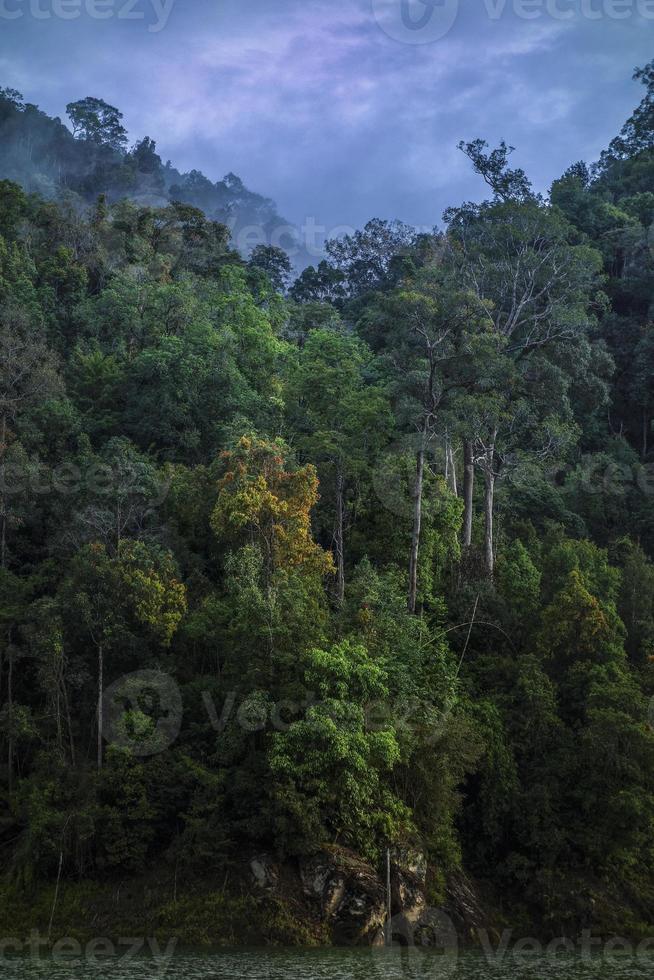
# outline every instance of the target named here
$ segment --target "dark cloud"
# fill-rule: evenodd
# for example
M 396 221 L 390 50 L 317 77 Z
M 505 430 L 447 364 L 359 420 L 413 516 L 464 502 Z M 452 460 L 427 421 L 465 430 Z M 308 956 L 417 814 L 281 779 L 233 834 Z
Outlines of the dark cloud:
M 506 139 L 517 147 L 516 160 L 543 190 L 571 161 L 595 158 L 619 128 L 640 95 L 631 70 L 651 58 L 650 23 L 642 21 L 635 3 L 628 16 L 618 20 L 610 0 L 535 0 L 462 0 L 451 30 L 430 43 L 420 43 L 420 32 L 402 28 L 400 0 L 175 0 L 132 0 L 127 20 L 125 0 L 0 0 L 0 83 L 18 88 L 49 112 L 62 116 L 67 101 L 92 93 L 122 107 L 132 137 L 149 134 L 158 140 L 160 153 L 184 169 L 199 168 L 216 180 L 232 169 L 251 187 L 275 198 L 283 215 L 298 223 L 309 217 L 326 226 L 360 225 L 373 214 L 428 225 L 438 220 L 445 205 L 480 194 L 480 185 L 455 147 L 460 138 Z M 430 11 L 421 0 L 410 0 L 414 25 L 439 15 L 456 0 L 443 0 Z M 85 4 L 107 16 L 94 20 Z

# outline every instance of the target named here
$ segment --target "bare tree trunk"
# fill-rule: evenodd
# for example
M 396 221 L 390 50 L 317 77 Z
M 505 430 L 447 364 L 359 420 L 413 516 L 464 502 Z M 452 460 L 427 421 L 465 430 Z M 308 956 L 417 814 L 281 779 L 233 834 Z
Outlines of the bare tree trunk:
M 643 409 L 642 432 L 642 456 L 644 459 L 647 455 L 648 449 L 648 441 L 649 419 L 646 409 Z
M 98 720 L 97 743 L 97 766 L 100 771 L 102 768 L 102 749 L 103 727 L 103 685 L 104 657 L 103 646 L 99 644 L 98 649 L 98 705 L 97 710 Z
M 335 539 L 335 550 L 337 569 L 337 601 L 339 605 L 343 604 L 345 592 L 344 542 L 344 478 L 341 470 L 339 466 L 336 478 L 336 516 Z
M 450 442 L 449 446 L 450 464 L 450 487 L 453 494 L 458 498 L 458 489 L 456 467 L 453 448 Z
M 63 861 L 63 840 L 62 842 L 59 855 L 58 870 L 55 889 L 50 917 L 47 937 L 50 941 L 55 912 L 58 900 Z
M 484 542 L 485 563 L 487 573 L 492 579 L 494 570 L 494 530 L 493 526 L 494 510 L 494 493 L 495 485 L 494 454 L 495 439 L 494 437 L 486 450 L 484 466 L 485 483 L 484 504 L 485 525 Z
M 61 836 L 57 878 L 50 917 L 47 937 L 49 941 L 51 937 L 53 923 L 57 905 L 59 894 L 64 855 L 64 841 L 66 829 L 70 819 L 70 814 L 66 820 L 63 827 Z
M 473 512 L 474 468 L 473 445 L 472 441 L 466 439 L 463 444 L 464 458 L 464 485 L 463 489 L 464 503 L 463 540 L 464 547 L 470 547 L 472 538 Z
M 421 445 L 416 456 L 416 474 L 413 497 L 413 523 L 409 570 L 409 585 L 408 608 L 411 613 L 415 613 L 417 596 L 417 579 L 419 550 L 421 527 L 422 501 L 426 433 L 423 429 Z
M 0 567 L 6 568 L 6 535 L 7 513 L 7 504 L 5 492 L 5 467 L 4 463 L 7 446 L 6 442 L 7 438 L 7 431 L 6 416 L 3 414 L 0 424 L 0 457 L 1 461 L 0 470 L 0 477 L 2 484 L 2 488 L 0 498 Z
M 10 640 L 8 647 L 8 706 L 9 724 L 8 747 L 8 785 L 9 793 L 11 793 L 13 788 L 13 738 L 12 734 L 13 718 L 13 653 Z
M 493 534 L 494 483 L 495 479 L 493 472 L 485 472 L 485 494 L 484 501 L 485 523 L 485 539 L 484 548 L 486 569 L 488 574 L 492 579 L 494 568 Z
M 446 440 L 446 446 L 445 450 L 446 456 L 446 480 L 451 491 L 456 496 L 458 496 L 458 491 L 456 469 L 453 447 L 449 437 Z
M 6 515 L 4 496 L 0 507 L 0 567 L 4 569 L 6 566 Z
M 70 709 L 66 686 L 64 677 L 62 685 L 63 696 L 66 714 L 71 759 L 71 763 L 74 768 L 75 765 L 75 751 L 72 728 Z

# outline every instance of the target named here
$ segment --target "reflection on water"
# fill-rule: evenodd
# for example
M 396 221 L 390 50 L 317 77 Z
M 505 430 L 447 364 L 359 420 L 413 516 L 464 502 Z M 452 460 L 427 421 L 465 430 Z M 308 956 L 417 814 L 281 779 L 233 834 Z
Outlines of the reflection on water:
M 441 955 L 410 948 L 387 950 L 341 949 L 307 950 L 288 949 L 219 951 L 214 953 L 178 951 L 168 958 L 163 948 L 159 958 L 119 956 L 108 958 L 84 957 L 73 961 L 57 960 L 45 954 L 0 959 L 1 980 L 35 980 L 46 977 L 53 980 L 157 980 L 164 977 L 168 980 L 447 980 L 575 980 L 605 978 L 612 980 L 650 980 L 654 975 L 654 953 L 608 952 L 590 955 L 542 955 L 526 952 L 509 951 L 487 954 L 477 951 L 451 952 Z

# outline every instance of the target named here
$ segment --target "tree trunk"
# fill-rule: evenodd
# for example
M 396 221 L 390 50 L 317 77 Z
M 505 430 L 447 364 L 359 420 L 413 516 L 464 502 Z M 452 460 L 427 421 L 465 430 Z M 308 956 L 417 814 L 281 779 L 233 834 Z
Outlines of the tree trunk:
M 13 654 L 10 641 L 8 652 L 8 706 L 9 728 L 7 757 L 8 763 L 8 788 L 10 794 L 13 788 L 13 738 L 12 734 L 13 718 Z
M 97 713 L 98 717 L 97 746 L 97 766 L 100 771 L 102 768 L 102 749 L 103 727 L 103 683 L 104 661 L 103 647 L 99 644 L 98 649 L 98 702 Z
M 0 478 L 2 485 L 2 489 L 0 493 L 0 567 L 4 569 L 6 566 L 6 543 L 7 503 L 5 493 L 5 462 L 7 431 L 6 416 L 3 414 L 0 424 Z
M 463 444 L 464 456 L 464 485 L 463 489 L 464 501 L 463 542 L 464 547 L 470 547 L 472 538 L 473 510 L 474 470 L 473 445 L 471 441 L 466 439 Z
M 419 548 L 421 528 L 422 499 L 424 472 L 425 444 L 425 434 L 423 430 L 421 445 L 416 458 L 416 474 L 413 498 L 413 523 L 409 570 L 409 585 L 408 608 L 411 613 L 415 613 L 417 596 L 417 579 Z
M 344 478 L 339 466 L 336 478 L 336 516 L 335 539 L 335 552 L 337 568 L 337 601 L 339 605 L 343 604 L 345 592 L 344 542 Z
M 446 480 L 451 491 L 456 496 L 458 496 L 457 478 L 454 454 L 451 442 L 448 437 L 446 444 Z
M 646 410 L 643 408 L 642 429 L 642 456 L 644 459 L 647 455 L 648 449 L 648 434 L 650 421 Z
M 71 761 L 72 766 L 75 767 L 75 749 L 73 735 L 69 702 L 65 681 L 64 678 L 63 685 L 63 695 L 66 714 L 68 733 Z
M 494 509 L 494 490 L 495 486 L 494 453 L 494 438 L 486 452 L 486 456 L 484 468 L 485 482 L 484 507 L 485 523 L 484 542 L 485 564 L 488 576 L 492 579 L 494 570 L 494 531 L 493 527 Z

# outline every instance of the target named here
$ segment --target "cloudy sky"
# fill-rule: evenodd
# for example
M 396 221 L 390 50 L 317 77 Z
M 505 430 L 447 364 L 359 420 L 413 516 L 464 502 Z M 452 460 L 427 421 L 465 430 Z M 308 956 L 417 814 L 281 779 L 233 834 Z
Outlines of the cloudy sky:
M 594 160 L 640 99 L 640 86 L 631 80 L 633 68 L 653 57 L 654 3 L 650 0 L 319 0 L 0 0 L 0 85 L 15 87 L 50 113 L 64 117 L 66 102 L 92 94 L 122 108 L 131 137 L 153 136 L 163 157 L 182 169 L 199 168 L 214 180 L 233 170 L 253 189 L 275 198 L 283 216 L 298 224 L 309 218 L 331 230 L 340 225 L 360 225 L 372 216 L 399 218 L 420 226 L 435 223 L 447 205 L 480 196 L 481 188 L 455 143 L 481 135 L 493 144 L 503 137 L 517 148 L 513 161 L 526 169 L 540 190 L 576 159 Z

